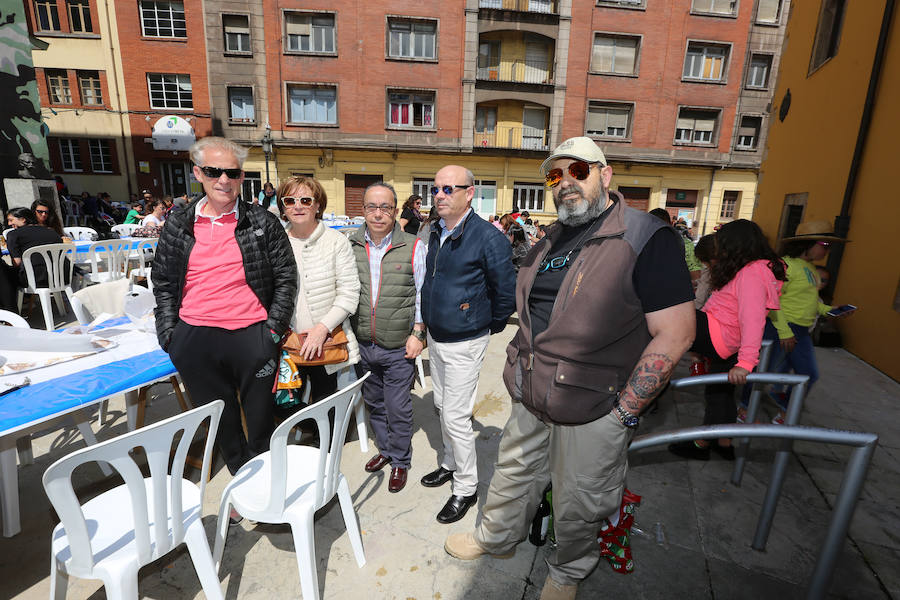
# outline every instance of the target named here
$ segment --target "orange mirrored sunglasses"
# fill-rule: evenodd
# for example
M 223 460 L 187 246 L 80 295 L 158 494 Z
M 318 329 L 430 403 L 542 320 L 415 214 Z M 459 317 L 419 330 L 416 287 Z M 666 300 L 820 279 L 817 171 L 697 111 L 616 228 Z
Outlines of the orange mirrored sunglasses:
M 586 179 L 590 173 L 590 169 L 593 163 L 589 163 L 584 161 L 576 161 L 567 166 L 568 173 L 577 180 L 582 181 Z M 559 184 L 563 177 L 563 168 L 554 168 L 547 172 L 545 179 L 546 185 L 552 188 Z

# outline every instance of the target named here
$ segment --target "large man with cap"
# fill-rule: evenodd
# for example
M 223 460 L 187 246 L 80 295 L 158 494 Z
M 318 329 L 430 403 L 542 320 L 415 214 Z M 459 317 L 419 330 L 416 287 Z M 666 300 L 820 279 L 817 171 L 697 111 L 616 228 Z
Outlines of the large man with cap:
M 627 467 L 627 449 L 642 409 L 664 388 L 673 368 L 693 340 L 695 324 L 692 289 L 678 234 L 659 220 L 627 206 L 619 193 L 609 189 L 612 171 L 599 147 L 587 137 L 576 137 L 562 142 L 541 166 L 558 211 L 559 220 L 533 248 L 520 267 L 516 289 L 516 305 L 521 327 L 509 345 L 503 378 L 512 398 L 511 415 L 503 431 L 497 461 L 480 522 L 474 532 L 453 534 L 446 539 L 445 550 L 459 559 L 470 560 L 484 554 L 506 556 L 527 536 L 529 524 L 548 484 L 552 482 L 555 537 L 559 544 L 548 557 L 549 573 L 541 595 L 542 600 L 574 599 L 578 584 L 599 564 L 598 531 L 607 517 L 615 522 L 622 499 Z
M 452 480 L 452 495 L 437 515 L 438 522 L 450 523 L 461 519 L 477 498 L 477 466 L 472 414 L 479 375 L 491 333 L 502 331 L 514 309 L 515 272 L 511 260 L 511 247 L 505 236 L 475 213 L 470 207 L 475 193 L 473 173 L 464 167 L 451 165 L 438 170 L 431 192 L 440 219 L 433 225 L 429 236 L 425 279 L 421 294 L 423 319 L 426 326 L 434 401 L 440 415 L 443 449 L 439 468 L 423 477 L 420 482 L 427 487 L 438 487 Z

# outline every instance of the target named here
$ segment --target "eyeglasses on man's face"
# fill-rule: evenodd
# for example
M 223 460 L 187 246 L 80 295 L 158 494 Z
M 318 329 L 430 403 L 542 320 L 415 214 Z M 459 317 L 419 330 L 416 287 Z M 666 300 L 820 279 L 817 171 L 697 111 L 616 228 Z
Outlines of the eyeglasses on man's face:
M 282 198 L 283 204 L 288 207 L 293 206 L 297 203 L 307 207 L 311 206 L 315 201 L 315 199 L 311 197 L 300 197 L 286 196 Z
M 600 164 L 598 163 L 590 163 L 578 160 L 568 165 L 567 170 L 570 176 L 579 181 L 585 180 L 590 174 L 590 169 L 593 164 Z M 562 180 L 564 173 L 562 168 L 553 168 L 546 173 L 545 178 L 546 185 L 551 188 L 557 186 Z
M 222 168 L 206 166 L 198 167 L 206 177 L 216 179 L 220 178 L 223 173 L 230 179 L 234 180 L 236 179 L 240 179 L 243 173 L 242 168 Z
M 377 212 L 384 214 L 391 214 L 395 210 L 395 206 L 385 205 L 377 205 L 365 204 L 364 209 L 367 214 L 373 214 Z
M 430 191 L 432 196 L 436 196 L 441 191 L 448 196 L 452 195 L 457 189 L 466 189 L 473 186 L 467 185 L 445 185 L 440 187 L 436 186 L 431 186 Z

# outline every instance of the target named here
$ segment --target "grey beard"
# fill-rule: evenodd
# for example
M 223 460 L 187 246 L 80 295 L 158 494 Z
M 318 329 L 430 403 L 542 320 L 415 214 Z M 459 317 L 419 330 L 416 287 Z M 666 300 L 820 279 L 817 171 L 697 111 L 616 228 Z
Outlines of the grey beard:
M 558 219 L 564 225 L 572 227 L 583 225 L 590 222 L 600 216 L 604 209 L 603 195 L 602 194 L 586 203 L 584 199 L 571 209 L 565 202 L 561 201 L 557 204 Z

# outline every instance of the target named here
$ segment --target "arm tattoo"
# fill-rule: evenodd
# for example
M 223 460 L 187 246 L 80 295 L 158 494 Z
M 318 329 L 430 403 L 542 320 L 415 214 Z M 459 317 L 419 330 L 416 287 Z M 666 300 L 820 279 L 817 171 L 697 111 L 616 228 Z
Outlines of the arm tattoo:
M 620 400 L 626 409 L 633 413 L 638 413 L 664 388 L 674 368 L 674 362 L 668 355 L 660 353 L 651 353 L 642 356 L 632 373 L 626 386 L 620 396 Z

